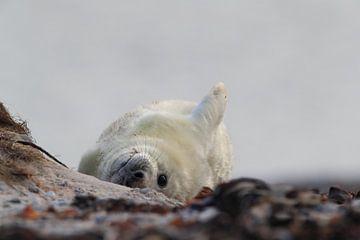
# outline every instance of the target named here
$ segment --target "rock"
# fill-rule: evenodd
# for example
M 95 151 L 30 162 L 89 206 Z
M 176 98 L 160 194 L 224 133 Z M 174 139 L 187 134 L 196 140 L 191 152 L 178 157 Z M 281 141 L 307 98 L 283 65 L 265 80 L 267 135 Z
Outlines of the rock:
M 257 203 L 260 198 L 269 194 L 270 188 L 266 183 L 262 181 L 257 179 L 245 178 L 240 178 L 221 185 L 216 188 L 210 201 L 209 205 L 214 205 L 220 210 L 225 212 L 231 216 L 234 217 L 245 212 L 252 206 Z
M 39 188 L 35 187 L 37 186 L 32 185 L 31 184 L 28 188 L 29 191 L 35 193 L 39 193 Z
M 21 200 L 17 198 L 12 198 L 14 199 L 11 199 L 7 202 L 14 204 L 20 204 L 21 202 Z
M 49 198 L 53 198 L 57 195 L 52 191 L 48 191 L 47 193 L 46 191 L 46 196 L 51 197 Z
M 330 187 L 328 195 L 329 200 L 339 204 L 342 204 L 346 202 L 349 202 L 353 197 L 351 194 L 346 191 L 343 190 L 337 187 Z

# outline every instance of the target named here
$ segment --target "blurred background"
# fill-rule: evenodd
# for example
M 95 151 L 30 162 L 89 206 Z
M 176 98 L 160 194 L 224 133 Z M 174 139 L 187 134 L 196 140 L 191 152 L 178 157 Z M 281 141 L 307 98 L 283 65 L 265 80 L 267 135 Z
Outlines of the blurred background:
M 200 100 L 216 82 L 223 81 L 228 88 L 229 100 L 225 120 L 233 140 L 235 159 L 233 177 L 246 176 L 261 178 L 268 181 L 281 181 L 285 179 L 357 179 L 360 166 L 360 14 L 360 1 L 307 0 L 287 1 L 106 1 L 79 0 L 51 1 L 22 1 L 0 0 L 0 98 L 13 114 L 27 120 L 36 142 L 71 167 L 76 168 L 83 153 L 94 144 L 103 129 L 124 113 L 141 104 L 157 100 L 169 99 Z

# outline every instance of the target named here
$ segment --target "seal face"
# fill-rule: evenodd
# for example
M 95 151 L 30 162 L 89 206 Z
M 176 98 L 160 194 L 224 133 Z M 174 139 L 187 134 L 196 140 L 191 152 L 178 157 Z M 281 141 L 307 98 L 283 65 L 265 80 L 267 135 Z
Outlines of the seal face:
M 143 188 L 152 188 L 180 201 L 185 201 L 193 197 L 205 186 L 212 188 L 216 185 L 228 179 L 230 173 L 232 160 L 232 149 L 226 129 L 222 121 L 226 104 L 226 92 L 223 84 L 218 82 L 199 104 L 174 100 L 157 102 L 142 106 L 128 113 L 110 125 L 101 135 L 94 148 L 88 151 L 83 157 L 79 166 L 80 172 L 95 176 L 103 180 L 130 187 Z
M 149 179 L 152 173 L 152 169 L 149 163 L 149 157 L 143 154 L 137 154 L 132 156 L 131 156 L 126 160 L 121 160 L 113 161 L 111 168 L 109 179 L 111 182 L 130 187 L 136 187 L 141 188 L 146 187 L 146 183 Z

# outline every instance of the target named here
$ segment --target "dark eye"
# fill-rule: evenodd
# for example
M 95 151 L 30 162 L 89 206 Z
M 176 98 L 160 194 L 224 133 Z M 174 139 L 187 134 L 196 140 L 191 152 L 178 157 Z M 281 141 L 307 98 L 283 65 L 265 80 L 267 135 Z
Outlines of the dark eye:
M 163 174 L 162 174 L 160 175 L 159 176 L 157 182 L 159 186 L 163 188 L 164 187 L 167 185 L 167 176 Z

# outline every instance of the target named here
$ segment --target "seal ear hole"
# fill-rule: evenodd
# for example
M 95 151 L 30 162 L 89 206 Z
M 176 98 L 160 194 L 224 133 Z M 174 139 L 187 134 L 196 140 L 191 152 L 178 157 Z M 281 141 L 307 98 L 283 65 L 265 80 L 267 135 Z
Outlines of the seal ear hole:
M 157 182 L 158 186 L 162 188 L 164 188 L 167 184 L 168 180 L 167 182 L 167 176 L 164 174 L 160 174 L 158 177 Z

